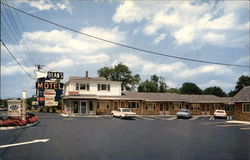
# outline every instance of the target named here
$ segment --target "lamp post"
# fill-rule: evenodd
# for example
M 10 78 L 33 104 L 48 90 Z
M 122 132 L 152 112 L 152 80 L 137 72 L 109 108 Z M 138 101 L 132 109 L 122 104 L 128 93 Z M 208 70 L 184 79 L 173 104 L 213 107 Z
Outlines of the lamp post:
M 26 102 L 27 94 L 27 90 L 23 90 L 22 93 L 22 103 L 23 101 L 22 108 L 22 120 L 26 120 Z

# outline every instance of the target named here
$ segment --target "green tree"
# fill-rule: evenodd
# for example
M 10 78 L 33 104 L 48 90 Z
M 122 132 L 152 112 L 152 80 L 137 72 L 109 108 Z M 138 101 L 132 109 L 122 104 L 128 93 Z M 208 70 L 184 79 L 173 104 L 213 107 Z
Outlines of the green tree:
M 248 76 L 241 75 L 243 76 L 239 77 L 239 78 L 237 82 L 234 90 L 229 92 L 228 95 L 228 96 L 232 97 L 238 93 L 244 86 L 250 86 L 250 77 Z
M 167 90 L 167 92 L 172 93 L 180 93 L 179 89 L 177 88 L 171 88 Z
M 180 89 L 180 93 L 183 94 L 202 94 L 202 90 L 195 84 L 190 82 L 185 82 L 187 83 L 183 83 L 182 87 Z
M 208 95 L 213 95 L 217 96 L 222 97 L 226 96 L 226 94 L 220 87 L 214 86 L 215 87 L 210 87 L 205 89 L 203 92 L 203 94 Z
M 122 82 L 121 87 L 122 85 L 122 90 L 126 89 L 127 90 L 134 90 L 137 84 L 139 84 L 140 80 L 140 75 L 138 74 L 132 75 L 132 73 L 127 66 L 120 63 L 121 64 L 116 65 L 113 67 L 104 67 L 98 70 L 98 73 L 99 77 L 104 77 L 108 80 L 117 81 Z
M 167 87 L 168 87 L 166 83 L 165 84 L 165 79 L 162 77 L 158 77 L 158 76 L 154 74 L 155 75 L 152 75 L 150 80 L 148 80 L 148 79 L 140 84 L 138 88 L 138 92 L 165 92 L 167 91 Z

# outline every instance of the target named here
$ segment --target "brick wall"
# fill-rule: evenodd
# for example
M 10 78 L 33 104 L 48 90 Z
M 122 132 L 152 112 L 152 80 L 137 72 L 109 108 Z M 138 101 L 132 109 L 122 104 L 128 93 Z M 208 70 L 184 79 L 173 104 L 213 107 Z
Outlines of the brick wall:
M 236 103 L 235 108 L 235 118 L 238 120 L 250 121 L 250 113 L 246 113 L 242 112 L 242 103 Z

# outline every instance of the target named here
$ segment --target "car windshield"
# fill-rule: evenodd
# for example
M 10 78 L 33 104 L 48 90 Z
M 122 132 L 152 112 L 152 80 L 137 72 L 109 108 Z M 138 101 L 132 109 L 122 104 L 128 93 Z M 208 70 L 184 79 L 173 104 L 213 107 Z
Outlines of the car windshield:
M 122 109 L 122 112 L 131 112 L 130 109 Z
M 183 112 L 188 113 L 188 110 L 180 110 L 180 112 Z

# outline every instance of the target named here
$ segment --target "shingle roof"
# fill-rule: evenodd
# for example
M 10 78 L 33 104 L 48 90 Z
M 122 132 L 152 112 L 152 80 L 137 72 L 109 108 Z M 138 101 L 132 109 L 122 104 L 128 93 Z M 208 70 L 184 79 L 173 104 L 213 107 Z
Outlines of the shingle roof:
M 227 97 L 219 97 L 212 95 L 187 95 L 172 93 L 153 93 L 137 92 L 129 91 L 125 91 L 123 92 L 122 92 L 124 97 L 131 98 L 139 98 L 144 99 L 147 101 L 184 101 L 193 103 L 198 102 L 208 103 L 215 102 L 223 103 L 224 102 L 230 102 L 231 100 L 231 98 Z
M 250 86 L 244 86 L 246 87 L 242 87 L 244 88 L 238 92 L 233 98 L 233 101 L 238 102 L 250 102 Z

